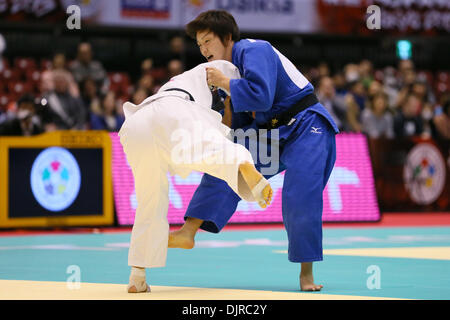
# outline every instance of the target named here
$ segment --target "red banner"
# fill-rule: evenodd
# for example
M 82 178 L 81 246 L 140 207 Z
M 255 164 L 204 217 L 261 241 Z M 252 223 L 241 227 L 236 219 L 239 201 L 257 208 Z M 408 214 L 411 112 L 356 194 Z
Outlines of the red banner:
M 377 139 L 370 139 L 369 143 L 379 204 L 382 211 L 420 211 L 424 212 L 435 211 L 450 211 L 450 156 L 449 152 L 450 142 L 437 142 L 433 140 L 425 140 L 418 138 L 404 140 L 400 139 L 391 140 Z
M 354 34 L 372 34 L 376 32 L 396 34 L 416 34 L 425 35 L 448 34 L 450 31 L 450 1 L 434 0 L 422 1 L 424 0 L 354 0 L 350 1 L 346 0 L 318 0 L 317 8 L 319 15 L 323 31 L 331 33 Z M 367 13 L 367 8 L 372 5 L 376 5 L 380 10 L 380 29 L 369 29 L 366 22 L 368 17 L 372 15 L 372 12 Z

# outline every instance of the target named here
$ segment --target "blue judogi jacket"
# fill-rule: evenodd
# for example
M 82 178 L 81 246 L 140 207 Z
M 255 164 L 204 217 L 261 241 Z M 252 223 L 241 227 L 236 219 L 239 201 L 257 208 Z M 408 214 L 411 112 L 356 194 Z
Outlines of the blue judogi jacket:
M 256 111 L 255 117 L 257 125 L 270 121 L 275 115 L 283 112 L 307 95 L 314 92 L 314 87 L 291 62 L 268 42 L 261 40 L 244 39 L 235 43 L 232 50 L 232 62 L 240 71 L 242 78 L 230 80 L 230 91 L 232 99 L 233 117 L 233 128 L 242 127 L 249 119 L 249 115 L 242 112 L 251 111 Z M 339 132 L 333 120 L 324 107 L 320 105 L 315 105 L 308 109 L 321 113 L 331 124 L 337 133 Z
M 261 173 L 263 168 L 273 168 L 270 174 L 266 174 L 266 179 L 286 169 L 283 181 L 282 199 L 283 203 L 282 210 L 283 220 L 289 240 L 288 257 L 291 262 L 304 262 L 319 261 L 323 259 L 322 240 L 322 227 L 323 191 L 330 175 L 336 159 L 336 147 L 334 134 L 339 132 L 328 111 L 319 102 L 293 116 L 296 120 L 272 130 L 258 130 L 261 125 L 271 120 L 274 116 L 287 110 L 308 94 L 313 93 L 314 88 L 293 64 L 266 41 L 244 39 L 235 43 L 232 50 L 232 62 L 240 71 L 242 78 L 230 80 L 230 89 L 232 113 L 232 129 L 256 129 L 256 136 L 240 142 L 250 150 L 250 142 L 257 142 L 258 150 L 257 154 L 252 153 L 255 166 Z M 237 208 L 240 198 L 224 181 L 205 173 L 186 211 L 185 217 L 193 217 L 203 220 L 202 229 L 217 233 L 225 226 Z M 273 156 L 269 160 L 262 158 L 261 147 Z M 279 148 L 278 158 L 275 158 L 274 147 Z M 256 111 L 255 119 L 248 113 Z M 267 135 L 267 139 L 260 139 Z

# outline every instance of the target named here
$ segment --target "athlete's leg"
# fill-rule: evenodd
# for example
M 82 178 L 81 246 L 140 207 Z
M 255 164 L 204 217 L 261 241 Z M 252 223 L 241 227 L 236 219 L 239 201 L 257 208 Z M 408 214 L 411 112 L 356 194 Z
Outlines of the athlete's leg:
M 333 129 L 323 117 L 316 113 L 308 112 L 303 120 L 301 127 L 297 129 L 297 136 L 287 143 L 280 160 L 287 166 L 284 179 L 282 198 L 283 221 L 285 225 L 288 237 L 288 259 L 292 262 L 301 262 L 300 286 L 303 291 L 320 290 L 323 286 L 314 284 L 312 262 L 323 260 L 322 239 L 322 225 L 323 191 L 335 161 L 335 135 Z M 321 129 L 316 131 L 310 128 L 314 126 Z
M 129 121 L 130 125 L 121 130 L 121 142 L 134 177 L 136 196 L 138 203 L 131 235 L 128 259 L 128 265 L 132 267 L 128 289 L 128 292 L 148 292 L 149 288 L 145 281 L 145 268 L 161 267 L 165 266 L 167 253 L 167 242 L 169 230 L 169 226 L 167 221 L 168 197 L 167 165 L 160 156 L 157 143 L 149 132 L 146 118 L 141 115 L 135 115 Z
M 270 185 L 263 185 L 268 182 L 255 168 L 251 154 L 243 145 L 236 144 L 222 136 L 207 143 L 209 159 L 214 161 L 202 161 L 198 163 L 183 164 L 187 168 L 206 173 L 202 180 L 201 186 L 196 191 L 188 209 L 186 221 L 182 228 L 169 234 L 169 247 L 189 249 L 193 247 L 195 234 L 200 227 L 209 228 L 213 232 L 218 232 L 226 223 L 234 212 L 238 202 L 242 198 L 251 201 L 259 201 L 261 206 L 266 207 L 270 202 L 273 193 Z M 256 196 L 252 194 L 257 185 L 262 187 Z M 204 208 L 210 206 L 208 211 L 199 210 L 198 203 Z M 215 202 L 209 203 L 210 199 Z

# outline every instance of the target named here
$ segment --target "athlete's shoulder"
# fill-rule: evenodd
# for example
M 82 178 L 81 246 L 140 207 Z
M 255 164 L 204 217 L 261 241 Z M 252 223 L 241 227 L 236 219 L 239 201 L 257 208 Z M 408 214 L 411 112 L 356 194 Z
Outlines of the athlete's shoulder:
M 224 60 L 215 60 L 213 61 L 204 63 L 199 66 L 208 67 L 213 67 L 218 68 L 223 67 L 232 68 L 236 68 L 235 65 L 228 61 Z
M 256 39 L 243 39 L 235 43 L 235 45 L 236 49 L 241 50 L 263 49 L 272 49 L 272 46 L 268 41 Z
M 201 63 L 194 67 L 188 70 L 181 74 L 181 75 L 185 75 L 194 74 L 200 72 L 200 70 L 204 70 L 209 67 L 221 69 L 222 68 L 230 68 L 235 67 L 232 63 L 225 60 L 216 60 L 214 61 Z
M 253 59 L 259 59 L 262 57 L 267 57 L 275 54 L 275 52 L 272 47 L 270 43 L 264 40 L 244 39 L 236 42 L 233 48 L 233 62 L 237 65 L 241 65 L 245 59 L 245 57 L 253 57 Z

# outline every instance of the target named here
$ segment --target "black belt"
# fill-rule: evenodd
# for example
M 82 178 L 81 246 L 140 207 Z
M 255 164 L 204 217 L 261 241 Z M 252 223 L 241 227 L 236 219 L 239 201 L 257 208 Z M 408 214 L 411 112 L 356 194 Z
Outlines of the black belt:
M 184 93 L 188 95 L 191 101 L 195 102 L 195 101 L 192 95 L 187 91 L 183 89 L 179 88 L 170 88 L 163 91 L 179 91 Z
M 268 122 L 264 124 L 257 126 L 263 129 L 274 129 L 287 124 L 292 120 L 295 115 L 313 105 L 319 102 L 315 94 L 311 93 L 300 100 L 294 105 L 287 110 L 281 113 L 276 115 Z

